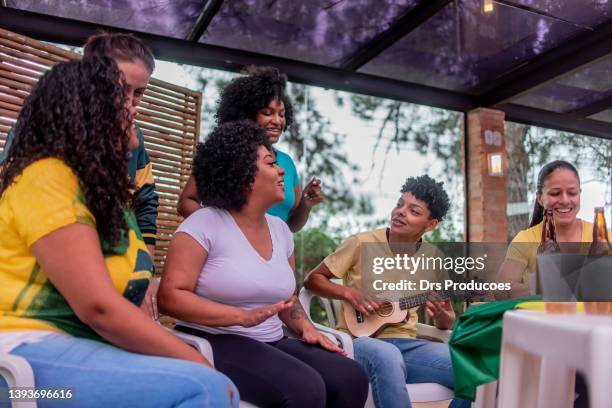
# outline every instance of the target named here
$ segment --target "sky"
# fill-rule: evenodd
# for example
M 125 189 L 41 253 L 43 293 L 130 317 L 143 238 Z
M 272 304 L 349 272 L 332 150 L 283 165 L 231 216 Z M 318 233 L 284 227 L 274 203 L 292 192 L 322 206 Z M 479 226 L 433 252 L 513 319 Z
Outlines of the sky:
M 374 156 L 375 170 L 369 174 L 373 157 L 372 153 L 378 129 L 376 124 L 366 122 L 352 115 L 348 102 L 341 108 L 335 101 L 334 91 L 311 86 L 311 95 L 320 113 L 331 121 L 331 130 L 346 135 L 343 148 L 350 162 L 358 164 L 361 168 L 358 176 L 363 182 L 355 187 L 355 191 L 372 195 L 375 210 L 374 218 L 379 219 L 388 216 L 399 195 L 399 190 L 406 177 L 427 173 L 434 178 L 441 174 L 443 165 L 440 160 L 432 156 L 425 156 L 404 146 L 398 153 L 393 148 L 386 158 L 386 166 L 384 178 L 380 179 L 380 164 L 384 156 L 383 148 Z M 595 181 L 597 175 L 605 177 L 612 181 L 609 169 L 595 169 L 582 166 L 579 170 L 582 182 L 581 208 L 578 217 L 592 222 L 594 207 L 608 203 L 606 215 L 612 224 L 612 196 L 610 183 Z M 199 89 L 197 81 L 190 69 L 175 63 L 158 60 L 154 77 L 193 89 Z M 460 201 L 464 200 L 462 183 L 458 185 L 448 186 L 450 197 Z M 573 162 L 571 152 L 566 151 L 561 153 L 561 158 Z M 455 218 L 455 223 L 461 222 L 462 214 Z M 529 198 L 531 204 L 535 193 L 531 192 Z M 309 179 L 312 175 L 302 175 L 303 180 Z M 537 173 L 532 171 L 531 177 L 535 179 Z M 345 97 L 349 93 L 341 92 Z M 279 144 L 282 150 L 282 138 Z M 300 163 L 296 163 L 300 171 Z M 322 180 L 323 188 L 326 180 Z

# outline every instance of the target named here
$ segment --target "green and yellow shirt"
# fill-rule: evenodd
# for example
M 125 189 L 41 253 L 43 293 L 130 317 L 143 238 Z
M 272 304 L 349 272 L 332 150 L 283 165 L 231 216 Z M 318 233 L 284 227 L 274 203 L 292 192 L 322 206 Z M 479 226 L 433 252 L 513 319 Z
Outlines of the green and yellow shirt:
M 60 228 L 75 223 L 84 223 L 95 227 L 96 221 L 87 207 L 76 176 L 63 161 L 53 158 L 45 158 L 30 164 L 24 170 L 4 192 L 0 198 L 0 333 L 34 330 L 52 331 L 100 340 L 99 336 L 89 327 L 80 321 L 65 299 L 55 288 L 39 265 L 30 248 L 39 239 Z M 108 272 L 118 292 L 136 305 L 140 306 L 152 275 L 153 266 L 133 213 L 126 210 L 125 215 L 128 228 L 114 248 L 101 241 L 101 246 Z

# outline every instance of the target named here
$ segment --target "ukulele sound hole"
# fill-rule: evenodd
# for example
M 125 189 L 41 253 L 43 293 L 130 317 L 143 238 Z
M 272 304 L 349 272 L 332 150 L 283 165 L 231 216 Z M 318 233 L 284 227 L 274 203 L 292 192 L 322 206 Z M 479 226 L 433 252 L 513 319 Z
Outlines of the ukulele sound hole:
M 377 314 L 382 317 L 386 317 L 391 315 L 394 311 L 394 307 L 392 303 L 390 302 L 384 302 L 377 311 Z

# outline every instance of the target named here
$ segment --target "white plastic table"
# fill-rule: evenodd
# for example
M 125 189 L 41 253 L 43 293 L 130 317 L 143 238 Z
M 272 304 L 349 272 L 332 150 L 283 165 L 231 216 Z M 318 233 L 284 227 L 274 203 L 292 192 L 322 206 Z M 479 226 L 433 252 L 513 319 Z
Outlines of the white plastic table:
M 574 386 L 576 369 L 584 374 L 589 390 L 590 408 L 610 408 L 612 404 L 612 317 L 585 315 L 581 313 L 572 315 L 548 315 L 543 312 L 518 310 L 506 312 L 504 316 L 498 399 L 499 408 L 563 408 L 572 406 L 574 398 Z

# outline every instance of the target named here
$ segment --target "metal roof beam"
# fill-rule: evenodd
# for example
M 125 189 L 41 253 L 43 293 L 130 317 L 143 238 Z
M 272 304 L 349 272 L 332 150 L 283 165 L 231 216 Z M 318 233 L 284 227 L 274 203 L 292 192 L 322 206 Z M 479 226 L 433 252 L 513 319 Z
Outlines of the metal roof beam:
M 157 58 L 180 63 L 237 72 L 245 66 L 253 64 L 275 66 L 288 75 L 291 81 L 306 84 L 341 90 L 460 111 L 465 111 L 475 107 L 475 98 L 459 93 L 411 83 L 343 70 L 338 68 L 329 67 L 245 51 L 145 33 L 134 33 L 152 48 Z M 8 8 L 0 12 L 0 27 L 41 40 L 63 43 L 70 45 L 82 45 L 88 37 L 101 29 L 118 32 L 129 32 L 125 30 L 81 21 Z
M 153 48 L 157 58 L 187 64 L 231 71 L 239 71 L 243 66 L 251 64 L 276 66 L 288 75 L 291 81 L 306 84 L 341 90 L 464 112 L 479 106 L 477 99 L 468 95 L 390 79 L 286 59 L 221 47 L 144 33 L 135 33 Z M 41 40 L 81 46 L 89 36 L 101 29 L 120 32 L 129 31 L 85 22 L 9 8 L 3 8 L 0 14 L 0 27 Z M 502 106 L 508 120 L 599 137 L 612 139 L 612 124 L 573 116 L 509 104 Z
M 579 117 L 563 113 L 559 113 L 512 104 L 508 104 L 500 107 L 505 113 L 505 120 L 523 123 L 553 129 L 603 138 L 612 140 L 612 124 L 608 123 Z
M 567 112 L 566 113 L 577 116 L 583 117 L 587 117 L 592 115 L 606 110 L 612 106 L 612 94 L 598 101 L 580 108 Z
M 224 0 L 209 0 L 204 7 L 195 24 L 191 31 L 186 38 L 189 41 L 193 41 L 197 42 L 201 37 L 204 33 L 212 20 L 217 13 L 221 6 Z
M 536 89 L 562 77 L 569 75 L 576 71 L 596 62 L 612 53 L 612 20 L 602 24 L 592 31 L 584 33 L 543 54 L 534 58 L 519 68 L 509 72 L 481 87 L 476 87 L 475 92 L 480 95 L 481 106 L 493 106 L 507 103 L 526 93 Z
M 418 27 L 454 0 L 427 0 L 421 1 L 412 9 L 399 19 L 387 30 L 379 34 L 370 41 L 362 46 L 355 52 L 344 60 L 340 67 L 346 70 L 355 71 L 376 57 L 395 43 Z

